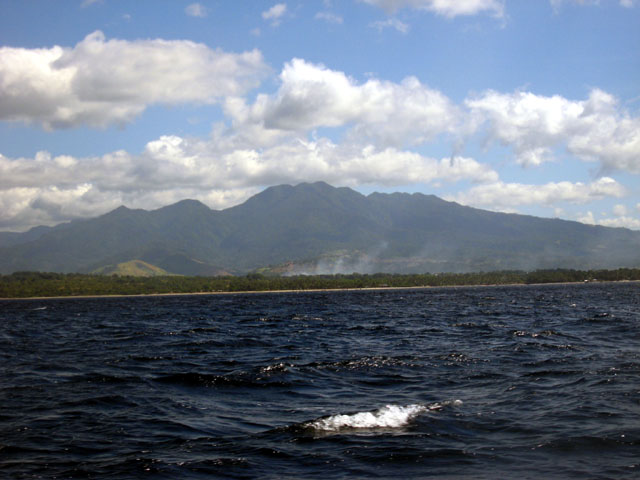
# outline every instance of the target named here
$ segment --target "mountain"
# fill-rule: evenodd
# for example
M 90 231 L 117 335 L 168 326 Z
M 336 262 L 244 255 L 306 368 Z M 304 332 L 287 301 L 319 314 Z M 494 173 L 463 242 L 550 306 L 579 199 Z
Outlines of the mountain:
M 348 188 L 338 188 L 320 182 L 294 186 L 284 185 L 268 188 L 240 205 L 221 211 L 212 210 L 196 200 L 186 200 L 153 211 L 135 210 L 122 207 L 96 218 L 75 221 L 53 227 L 39 227 L 24 233 L 3 233 L 0 237 L 0 273 L 24 270 L 71 272 L 112 272 L 120 264 L 135 261 L 145 262 L 145 270 L 191 275 L 213 275 L 240 274 L 255 270 L 295 273 L 452 272 L 553 268 L 596 269 L 640 266 L 640 233 L 626 229 L 586 225 L 575 222 L 485 211 L 445 201 L 433 195 L 396 193 L 363 195 Z
M 51 230 L 51 227 L 45 226 L 39 226 L 31 229 L 26 232 L 22 233 L 10 232 L 0 232 L 0 248 L 10 246 L 16 245 L 30 241 L 38 238 L 44 234 Z

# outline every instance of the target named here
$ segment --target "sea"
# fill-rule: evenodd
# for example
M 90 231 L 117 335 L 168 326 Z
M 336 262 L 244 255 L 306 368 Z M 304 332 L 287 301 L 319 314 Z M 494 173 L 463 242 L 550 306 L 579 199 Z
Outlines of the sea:
M 430 478 L 439 479 L 640 479 L 640 284 L 631 282 L 520 286 L 463 287 L 387 290 L 14 300 L 0 300 L 0 478 L 21 479 L 209 479 L 213 478 L 260 479 Z

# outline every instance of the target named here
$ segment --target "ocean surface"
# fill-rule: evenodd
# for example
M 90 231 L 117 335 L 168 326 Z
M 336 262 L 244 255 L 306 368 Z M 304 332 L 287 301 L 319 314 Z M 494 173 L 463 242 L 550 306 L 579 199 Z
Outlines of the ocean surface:
M 318 292 L 0 301 L 0 478 L 206 479 L 211 478 L 467 478 L 471 479 L 640 478 L 640 283 L 418 289 L 414 290 Z

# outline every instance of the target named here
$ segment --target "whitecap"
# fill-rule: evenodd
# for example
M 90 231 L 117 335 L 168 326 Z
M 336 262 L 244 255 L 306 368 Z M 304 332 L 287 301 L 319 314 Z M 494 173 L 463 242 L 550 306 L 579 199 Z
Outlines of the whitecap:
M 463 403 L 459 400 L 452 402 L 445 402 L 428 405 L 413 404 L 407 405 L 387 405 L 376 410 L 352 413 L 353 414 L 339 414 L 321 418 L 306 423 L 305 427 L 324 432 L 335 432 L 347 429 L 395 429 L 405 427 L 414 419 L 419 415 L 425 412 L 439 410 L 444 406 L 449 404 L 460 405 Z

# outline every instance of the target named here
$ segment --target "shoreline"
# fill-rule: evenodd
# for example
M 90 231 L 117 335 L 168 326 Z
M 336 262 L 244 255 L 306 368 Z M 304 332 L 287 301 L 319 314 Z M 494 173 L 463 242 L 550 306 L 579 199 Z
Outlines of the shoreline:
M 341 292 L 376 291 L 415 290 L 446 288 L 463 288 L 512 287 L 541 286 L 548 285 L 581 285 L 615 283 L 640 283 L 640 280 L 614 280 L 600 281 L 590 281 L 531 283 L 478 284 L 428 286 L 430 285 L 416 286 L 375 287 L 335 288 L 307 289 L 256 290 L 236 291 L 183 292 L 150 293 L 132 294 L 104 294 L 82 295 L 43 296 L 27 297 L 0 297 L 0 301 L 27 300 L 55 300 L 66 299 L 135 298 L 158 297 L 185 296 L 224 295 L 237 295 L 297 293 L 318 293 Z

